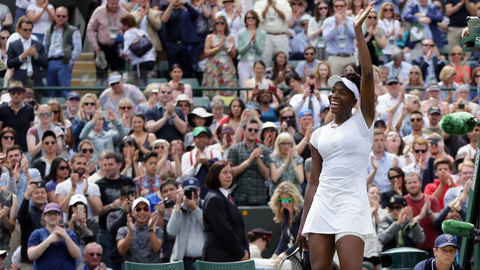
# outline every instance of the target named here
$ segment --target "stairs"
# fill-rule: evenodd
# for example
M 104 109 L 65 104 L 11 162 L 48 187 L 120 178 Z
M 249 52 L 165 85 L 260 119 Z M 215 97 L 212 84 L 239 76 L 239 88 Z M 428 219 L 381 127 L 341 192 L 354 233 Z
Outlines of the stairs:
M 96 87 L 96 68 L 94 60 L 94 52 L 81 52 L 77 60 L 75 61 L 72 73 L 71 87 Z

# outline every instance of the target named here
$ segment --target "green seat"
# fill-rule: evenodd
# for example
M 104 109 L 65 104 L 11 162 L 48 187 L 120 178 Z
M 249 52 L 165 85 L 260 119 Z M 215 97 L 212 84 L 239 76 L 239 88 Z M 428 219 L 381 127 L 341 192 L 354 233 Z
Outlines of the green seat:
M 167 60 L 162 60 L 160 66 L 160 77 L 165 77 L 165 78 L 169 76 L 169 64 Z
M 194 107 L 207 106 L 210 104 L 210 99 L 207 97 L 193 97 L 194 101 Z
M 191 88 L 196 88 L 200 87 L 200 85 L 197 78 L 183 78 L 182 77 L 181 82 L 189 84 L 193 87 Z
M 157 270 L 184 270 L 184 265 L 183 261 L 171 263 L 136 263 L 127 261 L 126 260 L 124 269 L 127 270 Z
M 253 260 L 244 261 L 236 262 L 224 262 L 220 263 L 216 262 L 209 262 L 197 260 L 196 263 L 196 269 L 199 270 L 255 270 L 255 264 Z
M 148 78 L 147 80 L 147 84 L 154 83 L 166 83 L 169 81 L 165 78 Z
M 443 48 L 439 48 L 439 52 L 442 56 L 443 55 L 447 56 L 447 59 L 450 52 L 449 46 L 448 44 L 444 44 Z
M 290 60 L 286 63 L 289 65 L 293 66 L 295 68 L 297 67 L 298 63 L 302 61 L 303 60 Z

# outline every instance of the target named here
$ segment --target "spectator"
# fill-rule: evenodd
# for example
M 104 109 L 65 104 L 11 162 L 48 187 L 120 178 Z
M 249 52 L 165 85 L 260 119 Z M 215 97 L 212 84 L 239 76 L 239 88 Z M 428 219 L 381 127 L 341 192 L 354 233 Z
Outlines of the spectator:
M 32 32 L 38 39 L 40 43 L 43 43 L 45 34 L 51 24 L 55 19 L 55 11 L 53 5 L 49 4 L 49 0 L 40 0 L 35 3 L 30 4 L 27 9 L 27 18 L 32 21 L 35 28 Z
M 182 175 L 181 165 L 181 161 L 180 161 L 182 156 L 185 152 L 185 146 L 182 140 L 174 140 L 172 142 L 169 154 L 173 157 L 173 161 L 171 161 L 171 165 L 175 167 L 175 174 L 177 177 L 181 175 Z
M 145 169 L 145 174 L 140 175 L 134 179 L 135 184 L 140 196 L 145 197 L 149 194 L 156 193 L 159 189 L 161 181 L 158 174 L 156 174 L 156 169 L 158 161 L 158 153 L 154 151 L 151 151 L 144 154 L 143 159 L 143 164 L 142 164 Z
M 415 111 L 410 114 L 410 122 L 412 130 L 412 133 L 402 138 L 404 142 L 408 145 L 413 142 L 416 137 L 426 138 L 427 136 L 428 135 L 424 134 L 422 128 L 424 124 L 423 115 L 420 111 Z
M 384 218 L 388 213 L 380 204 L 380 190 L 376 186 L 371 184 L 367 186 L 368 197 L 370 205 L 371 211 L 372 224 L 376 232 L 378 231 L 378 225 Z M 367 237 L 365 244 L 364 252 L 363 257 L 364 257 L 363 262 L 366 263 L 375 268 L 379 268 L 381 265 L 380 257 L 378 256 L 381 248 L 381 245 L 378 239 L 378 235 L 372 235 Z
M 278 103 L 273 100 L 279 100 L 277 92 L 278 88 L 270 90 L 271 87 L 269 85 L 269 89 L 258 90 L 257 94 L 253 99 L 254 102 L 260 105 L 261 116 L 260 119 L 263 123 L 268 122 L 277 122 L 278 118 L 275 112 L 277 106 L 278 108 Z M 276 91 L 273 94 L 272 91 Z
M 411 151 L 413 158 L 412 163 L 411 163 L 401 169 L 407 174 L 411 172 L 414 172 L 419 174 L 422 175 L 425 169 L 426 164 L 429 157 L 429 154 L 427 154 L 428 150 L 429 147 L 428 142 L 425 138 L 419 137 L 413 139 L 412 144 Z
M 402 51 L 400 48 L 393 50 L 391 55 L 392 61 L 386 62 L 385 66 L 389 68 L 389 77 L 397 77 L 400 83 L 401 82 L 406 82 L 408 78 L 409 80 L 409 76 L 411 73 L 412 65 L 404 60 L 404 55 Z
M 407 201 L 407 205 L 411 207 L 413 211 L 413 215 L 423 229 L 425 236 L 425 243 L 416 246 L 418 248 L 431 253 L 430 248 L 433 247 L 433 242 L 437 235 L 434 226 L 434 220 L 438 215 L 440 211 L 440 206 L 438 200 L 433 196 L 424 194 L 421 190 L 422 186 L 422 181 L 420 175 L 414 172 L 406 174 L 405 181 L 406 190 L 408 194 L 404 196 Z
M 236 44 L 238 44 L 237 36 L 239 31 L 245 28 L 246 25 L 244 21 L 244 15 L 240 7 L 235 7 L 235 1 L 231 0 L 223 0 L 223 9 L 215 13 L 214 19 L 216 19 L 220 16 L 224 16 L 232 37 L 234 38 Z
M 282 133 L 276 138 L 273 152 L 270 156 L 271 161 L 270 164 L 271 176 L 272 182 L 269 188 L 271 195 L 274 191 L 282 182 L 288 181 L 294 184 L 300 193 L 303 191 L 301 184 L 304 182 L 303 162 L 303 158 L 297 153 L 295 141 L 292 135 L 287 132 Z
M 79 106 L 80 96 L 78 92 L 72 91 L 67 95 L 65 103 L 66 109 L 63 113 L 68 120 L 73 123 L 74 118 L 77 116 L 79 110 Z
M 435 83 L 431 83 L 426 87 L 427 96 L 425 100 L 421 101 L 421 102 L 422 107 L 424 115 L 428 113 L 428 109 L 432 106 L 438 106 L 440 109 L 443 115 L 449 114 L 450 111 L 448 102 L 442 101 L 440 101 L 440 87 Z
M 203 82 L 203 87 L 237 87 L 238 85 L 234 64 L 232 59 L 236 54 L 235 41 L 234 37 L 230 35 L 230 31 L 225 16 L 218 16 L 215 20 L 215 26 L 213 34 L 208 35 L 205 41 L 205 56 L 208 57 L 205 67 Z
M 268 67 L 275 54 L 280 51 L 286 54 L 288 59 L 289 49 L 289 45 L 288 36 L 284 34 L 288 31 L 288 23 L 292 17 L 292 10 L 288 2 L 284 0 L 262 0 L 256 2 L 254 5 L 254 10 L 258 15 L 260 20 L 260 24 L 259 28 L 267 33 L 265 45 L 265 48 L 270 48 L 263 51 L 263 60 Z
M 122 175 L 120 175 L 120 169 L 122 160 L 119 154 L 112 152 L 107 152 L 104 157 L 103 164 L 106 176 L 96 182 L 100 189 L 102 204 L 102 208 L 99 214 L 99 232 L 97 238 L 97 242 L 102 245 L 103 251 L 103 259 L 106 265 L 109 266 L 110 262 L 109 254 L 112 241 L 110 233 L 107 230 L 106 224 L 107 218 L 107 214 L 113 210 L 117 210 L 121 207 L 120 190 L 126 185 L 134 186 L 135 184 L 132 179 Z
M 33 162 L 32 167 L 38 169 L 43 180 L 50 172 L 51 166 L 54 159 L 57 158 L 57 153 L 56 153 L 58 146 L 55 134 L 53 131 L 47 130 L 43 135 L 40 145 L 42 150 L 45 154 L 40 157 Z
M 230 147 L 236 144 L 236 142 L 234 136 L 233 129 L 230 124 L 224 124 L 218 126 L 215 133 L 215 137 L 218 138 L 218 143 L 214 144 L 210 146 L 210 149 L 215 150 L 220 152 L 223 160 L 226 160 L 228 156 L 228 152 Z
M 395 196 L 402 196 L 406 195 L 404 182 L 405 174 L 398 166 L 393 166 L 389 169 L 388 174 L 388 178 L 390 182 L 391 186 L 391 189 L 384 192 L 381 192 L 381 198 L 380 202 L 382 208 L 386 208 L 391 198 Z
M 88 211 L 86 211 L 88 219 L 92 219 L 94 215 L 98 215 L 100 213 L 102 206 L 101 195 L 98 184 L 88 183 L 85 173 L 86 171 L 87 159 L 83 154 L 79 153 L 73 155 L 69 164 L 72 170 L 70 178 L 63 182 L 58 184 L 55 190 L 55 194 L 59 205 L 64 213 L 68 214 L 71 198 L 76 194 L 84 195 L 86 199 L 86 204 Z
M 81 252 L 79 247 L 78 240 L 74 232 L 71 231 L 60 226 L 61 216 L 62 212 L 59 205 L 55 203 L 49 203 L 44 207 L 42 218 L 46 224 L 45 228 L 37 229 L 30 235 L 28 243 L 28 255 L 29 259 L 34 261 L 34 268 L 43 269 L 47 268 L 60 269 L 67 267 L 71 269 L 75 268 L 75 260 L 79 257 Z
M 0 250 L 10 250 L 11 246 L 10 245 L 11 236 L 14 231 L 16 222 L 18 206 L 18 200 L 16 195 L 12 192 L 5 190 L 0 190 L 0 234 L 3 236 L 0 240 Z M 2 262 L 0 260 L 0 267 L 3 267 L 6 263 L 8 266 L 8 263 Z M 9 255 L 7 260 L 10 261 L 11 256 Z
M 439 76 L 440 80 L 438 84 L 439 87 L 443 89 L 444 88 L 456 88 L 460 85 L 454 81 L 457 74 L 455 68 L 451 66 L 446 66 L 441 69 Z M 452 99 L 453 91 L 448 91 L 448 97 L 444 100 L 448 102 Z
M 80 33 L 78 29 L 68 23 L 69 16 L 67 7 L 61 6 L 54 11 L 54 22 L 46 29 L 46 34 L 43 43 L 45 47 L 48 61 L 46 76 L 48 86 L 64 86 L 69 87 L 71 84 L 73 66 L 79 55 L 82 50 L 82 43 Z M 34 27 L 37 31 L 38 27 Z M 37 0 L 37 6 L 39 3 Z
M 61 129 L 64 135 L 64 139 L 62 143 L 63 145 L 63 150 L 61 154 L 63 157 L 67 157 L 69 149 L 73 147 L 74 142 L 71 129 L 72 123 L 67 119 L 65 117 L 62 110 L 62 106 L 58 100 L 54 98 L 47 101 L 47 105 L 49 105 L 52 111 L 53 115 L 52 123 Z
M 9 30 L 0 30 L 0 77 L 4 77 L 7 71 L 7 61 L 6 63 L 7 55 L 7 50 L 6 45 L 8 40 L 10 36 L 10 32 L 7 31 Z M 3 5 L 4 4 L 0 4 L 0 13 Z
M 150 38 L 146 31 L 137 27 L 137 23 L 134 16 L 130 14 L 124 14 L 120 19 L 124 33 L 124 48 L 122 54 L 126 56 L 129 61 L 131 68 L 130 77 L 132 82 L 136 82 L 135 84 L 143 87 L 147 85 L 147 78 L 148 74 L 152 72 L 155 66 L 156 59 L 155 54 L 155 50 L 153 46 L 146 52 L 142 55 L 138 55 L 130 49 L 131 45 L 135 43 L 140 39 L 144 37 L 151 43 Z
M 350 1 L 348 4 L 348 9 L 346 14 L 349 16 L 354 16 L 358 15 L 361 9 L 366 9 L 368 5 L 367 5 L 366 1 L 360 0 L 356 0 L 354 1 Z M 375 5 L 378 5 L 378 3 L 375 3 Z
M 272 122 L 264 122 L 260 131 L 260 139 L 263 145 L 267 147 L 271 154 L 274 150 L 275 146 L 275 142 L 279 133 L 278 132 L 278 126 L 274 125 L 276 124 Z
M 244 233 L 244 225 L 241 214 L 237 207 L 237 205 L 227 190 L 234 184 L 234 170 L 229 162 L 221 161 L 217 161 L 211 168 L 206 179 L 206 186 L 210 189 L 205 199 L 203 210 L 203 219 L 206 236 L 206 240 L 203 249 L 202 260 L 209 261 L 223 262 L 248 260 L 249 256 L 248 242 Z
M 140 154 L 139 148 L 134 139 L 130 137 L 126 136 L 119 142 L 118 149 L 122 159 L 122 165 L 120 170 L 120 174 L 128 177 L 132 179 L 142 174 L 139 167 L 141 164 L 140 162 L 142 157 Z
M 264 30 L 258 29 L 260 21 L 258 14 L 253 10 L 248 10 L 245 15 L 244 20 L 246 28 L 242 29 L 238 32 L 238 49 L 239 61 L 238 66 L 239 86 L 243 87 L 248 79 L 254 77 L 254 63 L 263 59 L 263 54 L 265 46 L 266 34 Z
M 301 77 L 305 77 L 308 75 L 312 74 L 314 70 L 319 62 L 320 61 L 316 59 L 316 48 L 312 46 L 306 46 L 304 50 L 304 54 L 305 60 L 299 62 L 295 70 L 297 74 Z
M 398 162 L 398 167 L 402 167 L 407 165 L 407 159 L 403 151 L 405 147 L 405 144 L 402 139 L 399 133 L 395 130 L 391 130 L 386 133 L 386 139 L 385 150 L 388 152 L 393 154 L 397 156 Z
M 123 39 L 121 39 L 122 25 L 119 19 L 128 12 L 119 6 L 119 0 L 107 0 L 107 5 L 97 7 L 93 13 L 88 23 L 86 31 L 88 38 L 92 45 L 96 58 L 102 51 L 107 61 L 107 68 L 101 68 L 96 65 L 97 77 L 97 85 L 105 85 L 107 80 L 107 71 L 109 67 L 111 71 L 124 71 L 125 62 L 121 56 L 120 56 Z
M 326 45 L 326 50 L 329 55 L 328 61 L 332 66 L 332 75 L 339 75 L 343 74 L 343 68 L 348 63 L 355 62 L 356 60 L 354 56 L 354 43 L 355 35 L 353 27 L 353 18 L 346 16 L 346 11 L 347 9 L 345 0 L 333 0 L 334 15 L 329 17 L 324 21 L 323 28 L 325 34 L 324 37 Z
M 98 155 L 97 161 L 93 163 L 94 167 L 96 163 L 96 166 L 99 168 L 97 172 L 87 178 L 89 183 L 94 183 L 98 180 L 106 176 L 105 170 L 103 164 L 104 157 L 108 150 L 104 149 L 106 150 L 102 150 Z M 90 146 L 93 148 L 93 145 Z M 89 163 L 90 164 L 91 164 L 90 160 Z
M 466 85 L 470 88 L 476 88 L 477 90 L 477 92 L 473 91 L 470 92 L 470 94 L 469 101 L 474 102 L 478 102 L 478 87 L 479 83 L 480 75 L 480 67 L 476 67 L 478 68 L 473 69 L 470 78 L 470 82 Z
M 297 123 L 294 109 L 290 106 L 287 106 L 280 110 L 279 117 L 280 132 L 287 132 L 293 135 L 297 132 Z
M 185 77 L 189 78 L 195 75 L 197 68 L 199 45 L 199 40 L 196 29 L 196 21 L 200 15 L 190 3 L 186 3 L 182 0 L 175 0 L 167 4 L 161 6 L 159 10 L 163 11 L 161 21 L 165 23 L 167 35 L 166 47 L 168 62 L 171 64 L 178 63 L 183 69 Z
M 274 85 L 276 85 L 280 87 L 285 87 L 285 81 L 287 73 L 287 68 L 286 70 L 287 64 L 287 57 L 285 53 L 281 52 L 277 52 L 274 56 L 273 62 L 273 66 L 272 67 L 268 67 L 265 73 L 265 77 L 273 81 Z M 293 67 L 292 70 L 294 70 Z
M 131 120 L 133 112 L 133 105 L 132 101 L 128 98 L 122 98 L 118 103 L 117 107 L 117 111 L 118 111 L 120 116 L 119 118 L 123 125 L 125 129 L 125 134 L 130 134 L 132 129 L 131 124 Z
M 177 165 L 181 168 L 181 156 L 180 157 L 174 153 L 170 154 L 175 163 L 175 169 L 171 162 L 170 161 L 169 157 L 170 143 L 167 141 L 163 139 L 158 139 L 153 142 L 152 147 L 154 151 L 158 154 L 158 161 L 156 165 L 156 174 L 160 174 L 162 171 L 167 170 L 176 170 Z M 182 171 L 179 167 L 180 175 L 182 175 L 181 170 Z
M 459 171 L 458 175 L 457 182 L 459 186 L 448 189 L 444 196 L 444 203 L 445 207 L 451 203 L 458 198 L 460 205 L 462 210 L 466 212 L 467 208 L 468 208 L 469 194 L 472 182 L 473 175 L 474 169 L 474 163 L 471 161 L 465 161 L 459 165 L 458 170 Z
M 227 112 L 228 115 L 223 117 L 218 124 L 218 125 L 229 124 L 231 125 L 235 132 L 238 128 L 240 123 L 241 117 L 243 113 L 246 108 L 246 106 L 243 100 L 239 98 L 234 98 L 231 102 L 229 106 L 228 113 Z
M 383 53 L 380 51 L 386 47 L 386 34 L 383 28 L 383 20 L 379 24 L 377 13 L 375 10 L 371 10 L 368 15 L 366 21 L 364 25 L 363 32 L 366 32 L 366 36 L 365 39 L 367 43 L 367 46 L 372 57 L 372 63 L 377 66 L 380 65 L 380 60 L 379 56 Z
M 1 4 L 0 5 L 0 24 L 2 27 L 3 28 L 7 29 L 11 27 L 13 24 L 13 20 L 12 15 L 7 5 Z M 24 10 L 23 10 L 24 12 L 26 11 Z M 18 7 L 17 8 L 18 10 Z
M 299 191 L 291 182 L 283 182 L 275 189 L 271 198 L 268 204 L 272 210 L 274 215 L 274 221 L 281 224 L 281 234 L 279 242 L 275 251 L 272 257 L 274 260 L 274 266 L 277 267 L 279 263 L 294 251 L 296 247 L 295 244 L 296 239 L 295 239 L 299 229 L 303 210 L 303 204 L 304 200 Z
M 93 116 L 91 121 L 88 122 L 83 129 L 80 134 L 80 140 L 89 139 L 93 143 L 95 150 L 94 159 L 98 158 L 98 154 L 101 150 L 105 149 L 110 151 L 114 151 L 114 147 L 125 135 L 125 129 L 121 121 L 116 118 L 112 110 L 107 111 L 109 115 L 107 119 L 105 119 L 102 111 L 98 110 Z M 106 132 L 103 128 L 105 120 L 110 120 L 116 128 L 116 130 L 113 129 Z
M 422 132 L 427 135 L 432 135 L 430 134 L 436 133 L 443 136 L 443 132 L 439 125 L 440 119 L 441 121 L 442 116 L 440 108 L 436 106 L 433 106 L 428 109 L 428 113 L 427 118 L 428 116 L 429 121 L 428 125 L 422 128 Z
M 446 15 L 450 19 L 448 27 L 448 42 L 449 48 L 453 48 L 459 46 L 461 46 L 460 42 L 461 36 L 462 31 L 467 25 L 465 18 L 469 16 L 477 16 L 477 10 L 475 6 L 475 2 L 467 1 L 462 1 L 450 0 L 445 2 L 445 7 Z
M 210 113 L 205 110 L 206 109 L 202 107 L 198 107 L 194 109 L 193 110 L 193 111 L 187 115 L 187 119 L 189 124 L 189 127 L 193 129 L 197 127 L 204 127 L 208 128 L 211 124 L 213 121 L 213 114 Z M 185 135 L 184 141 L 186 145 L 191 145 L 193 141 L 193 137 L 192 132 L 190 132 Z
M 392 118 L 391 123 L 397 123 L 401 118 L 402 112 L 404 105 L 404 97 L 405 89 L 401 86 L 397 77 L 389 77 L 387 80 L 387 88 L 388 92 L 378 97 L 378 104 L 376 107 L 378 112 L 383 113 L 387 112 L 392 114 Z
M 183 190 L 178 191 L 177 196 L 176 203 L 167 226 L 167 233 L 172 236 L 176 237 L 171 257 L 171 261 L 179 261 L 183 260 L 185 265 L 185 269 L 190 270 L 194 270 L 196 265 L 196 260 L 200 260 L 203 249 L 203 243 L 205 243 L 206 237 L 204 230 L 203 215 L 203 201 L 200 197 L 201 188 L 200 184 L 196 178 L 191 177 L 184 180 L 182 183 Z
M 297 153 L 305 160 L 311 156 L 310 147 L 307 147 L 310 141 L 312 133 L 313 125 L 313 116 L 312 111 L 308 110 L 302 110 L 298 115 L 298 123 L 300 127 L 299 131 L 293 134 L 295 140 Z
M 187 117 L 191 110 L 193 106 L 193 105 L 190 101 L 190 99 L 188 95 L 184 94 L 180 94 L 175 98 L 175 102 L 174 105 L 182 110 L 184 114 L 184 118 L 183 120 L 187 122 L 188 121 L 188 117 Z M 220 98 L 222 97 L 217 96 Z
M 480 125 L 476 125 L 474 129 L 471 132 L 467 133 L 468 138 L 470 142 L 459 149 L 458 150 L 456 154 L 456 159 L 458 159 L 463 154 L 468 155 L 466 154 L 470 154 L 470 158 L 476 156 L 477 149 L 478 143 L 478 138 L 480 134 Z
M 418 216 L 415 217 L 411 206 L 407 206 L 407 200 L 401 196 L 394 196 L 390 198 L 387 207 L 389 215 L 385 217 L 379 225 L 378 238 L 382 245 L 382 252 L 393 248 L 406 246 L 407 247 L 415 247 L 424 243 L 425 239 L 425 235 L 422 228 L 418 222 Z
M 468 101 L 470 89 L 465 85 L 463 84 L 458 86 L 457 85 L 455 92 L 456 98 L 455 96 L 455 101 L 460 104 L 464 104 L 463 107 L 466 107 L 470 109 L 472 114 L 474 115 L 478 112 L 480 112 L 480 106 L 476 103 Z M 450 110 L 453 111 L 453 105 L 454 104 L 450 105 Z
M 434 42 L 433 38 L 428 38 L 423 39 L 421 43 L 422 47 L 422 55 L 417 57 L 412 54 L 412 64 L 419 66 L 422 72 L 424 81 L 427 85 L 431 82 L 436 82 L 440 81 L 440 72 L 445 65 L 444 61 L 440 57 L 439 51 L 435 49 L 435 44 L 443 44 L 443 42 L 438 40 Z M 435 12 L 435 10 L 438 10 L 438 7 L 434 6 L 430 12 Z M 432 20 L 426 17 L 423 17 L 422 20 L 427 21 Z M 418 18 L 412 15 L 411 16 L 414 20 L 418 20 Z M 439 34 L 434 36 L 440 36 Z
M 109 75 L 108 82 L 110 87 L 103 91 L 99 98 L 99 103 L 101 107 L 105 111 L 109 109 L 115 112 L 116 119 L 122 117 L 117 111 L 118 104 L 122 99 L 127 98 L 133 102 L 133 106 L 132 111 L 136 111 L 136 106 L 142 103 L 146 102 L 145 96 L 139 89 L 136 85 L 128 84 L 123 83 L 121 74 L 117 72 L 114 72 Z
M 423 78 L 422 71 L 419 66 L 415 65 L 413 66 L 412 66 L 410 70 L 409 75 L 405 81 L 404 83 L 404 87 L 417 88 L 421 88 L 425 87 L 425 84 Z
M 267 194 L 264 184 L 264 180 L 268 179 L 270 175 L 270 169 L 266 166 L 270 164 L 270 159 L 268 149 L 264 146 L 256 143 L 256 138 L 258 134 L 260 126 L 256 120 L 249 120 L 245 127 L 245 137 L 244 141 L 231 147 L 228 156 L 228 162 L 231 162 L 233 167 L 233 171 L 237 179 L 237 187 L 235 191 L 232 195 L 238 205 L 265 205 L 267 202 Z
M 457 46 L 455 46 L 451 47 L 450 52 L 450 64 L 447 66 L 451 66 L 454 67 L 456 71 L 455 78 L 455 82 L 458 84 L 465 84 L 471 81 L 469 75 L 470 77 L 471 70 L 469 66 L 465 65 L 463 61 L 462 60 L 462 56 L 464 56 L 462 49 L 458 44 Z M 470 3 L 466 3 L 466 5 L 473 5 L 473 3 L 468 2 Z M 451 28 L 450 25 L 449 28 Z M 453 45 L 448 45 L 451 46 Z
M 160 83 L 151 83 L 146 86 L 146 87 L 144 91 L 144 94 L 147 100 L 145 103 L 140 103 L 138 106 L 137 111 L 141 110 L 143 113 L 145 115 L 149 109 L 157 105 L 158 101 L 158 92 L 160 87 Z
M 38 86 L 43 86 L 42 77 L 40 67 L 46 68 L 47 64 L 47 61 L 44 48 L 41 42 L 32 39 L 31 36 L 33 28 L 33 22 L 26 18 L 24 18 L 18 22 L 18 29 L 21 38 L 19 38 L 11 42 L 7 50 L 7 64 L 8 68 L 15 68 L 16 71 L 11 78 L 12 81 L 20 81 L 24 84 L 28 84 Z
M 300 52 L 305 52 L 305 49 L 309 46 L 311 41 L 310 40 L 308 36 L 308 24 L 311 18 L 312 18 L 309 14 L 305 14 L 301 16 L 300 21 L 301 30 L 298 34 L 297 32 L 295 38 L 298 46 L 296 51 Z M 296 57 L 297 52 L 296 54 L 292 54 L 291 59 L 297 58 Z M 316 53 L 315 51 L 315 58 L 317 58 Z M 305 53 L 304 53 L 304 57 L 306 58 Z
M 388 171 L 392 166 L 396 166 L 398 163 L 398 158 L 393 154 L 385 151 L 385 144 L 386 138 L 384 133 L 378 129 L 374 130 L 372 151 L 370 153 L 370 158 L 368 162 L 368 170 L 367 183 L 376 185 L 380 190 L 380 192 L 385 192 L 393 188 L 389 180 L 388 175 Z
M 96 95 L 92 93 L 87 93 L 81 98 L 79 106 L 80 108 L 78 111 L 77 115 L 74 119 L 72 123 L 72 134 L 75 140 L 75 144 L 74 151 L 78 151 L 78 145 L 81 140 L 80 135 L 85 126 L 86 123 L 92 120 L 92 119 L 99 107 L 98 99 Z
M 90 140 L 84 139 L 86 140 L 82 140 L 79 144 L 79 149 L 78 153 L 81 153 L 86 157 L 87 161 L 86 174 L 90 175 L 96 171 L 95 162 L 93 158 L 94 154 L 94 145 Z
M 253 101 L 256 95 L 255 93 L 259 90 L 260 85 L 262 85 L 263 90 L 269 90 L 264 88 L 267 86 L 275 85 L 274 84 L 270 79 L 264 78 L 266 70 L 266 67 L 264 62 L 260 60 L 255 62 L 253 65 L 253 71 L 255 75 L 255 76 L 251 78 L 246 81 L 244 87 L 249 88 L 253 88 L 253 91 L 248 91 L 247 98 L 248 96 L 248 101 Z
M 267 231 L 261 228 L 257 228 L 247 233 L 247 237 L 250 243 L 249 248 L 252 260 L 253 259 L 263 259 L 262 255 L 261 255 L 264 250 L 265 250 L 267 246 L 270 241 L 272 235 L 272 231 Z
M 218 125 L 222 118 L 226 116 L 224 113 L 224 108 L 225 104 L 222 98 L 218 96 L 217 96 L 213 98 L 212 99 L 210 103 L 211 112 L 213 113 L 213 120 L 209 128 L 212 134 L 214 134 Z
M 315 68 L 312 73 L 316 78 L 317 80 L 317 86 L 321 88 L 329 88 L 328 84 L 327 83 L 328 79 L 332 76 L 330 64 L 326 61 L 323 60 L 318 62 Z M 328 95 L 330 91 L 328 90 L 320 90 L 320 93 L 328 96 Z
M 120 254 L 124 255 L 122 262 L 126 261 L 146 263 L 158 263 L 159 261 L 160 249 L 162 245 L 164 234 L 162 230 L 154 225 L 159 214 L 156 211 L 152 213 L 150 211 L 150 202 L 141 196 L 133 201 L 131 215 L 127 215 L 127 225 L 118 230 L 116 238 L 116 243 Z M 135 221 L 131 220 L 135 217 Z
M 88 206 L 87 197 L 81 194 L 76 194 L 70 198 L 69 205 L 68 216 L 67 221 L 69 225 L 68 229 L 75 233 L 79 242 L 81 247 L 83 247 L 89 243 L 95 241 L 98 230 L 98 224 L 93 217 L 87 218 Z
M 132 129 L 129 136 L 133 138 L 136 142 L 139 147 L 140 152 L 139 154 L 143 155 L 147 153 L 152 150 L 152 145 L 156 138 L 155 134 L 147 132 L 145 128 L 145 115 L 141 112 L 137 112 L 132 115 L 131 120 L 131 127 Z
M 190 84 L 182 82 L 181 80 L 184 74 L 182 67 L 180 64 L 174 64 L 170 66 L 169 70 L 169 74 L 172 79 L 167 83 L 172 87 L 173 90 L 172 95 L 172 101 L 175 101 L 178 96 L 182 94 L 187 94 L 189 103 L 193 103 L 194 102 L 193 97 L 193 92 L 192 87 Z
M 70 174 L 68 162 L 65 158 L 58 157 L 52 160 L 50 169 L 50 173 L 44 178 L 47 182 L 46 185 L 48 201 L 50 202 L 54 202 L 58 203 L 55 193 L 56 187 L 59 184 L 63 182 L 69 177 L 69 172 Z
M 7 148 L 6 156 L 4 166 L 7 169 L 8 173 L 2 173 L 0 180 L 0 187 L 4 187 L 2 189 L 10 191 L 17 195 L 18 201 L 20 205 L 23 201 L 23 198 L 29 182 L 34 179 L 41 180 L 41 176 L 38 170 L 33 168 L 29 168 L 29 161 L 22 156 L 22 151 L 21 147 L 17 145 L 14 145 Z
M 396 12 L 398 12 L 398 7 L 394 6 L 393 2 L 385 2 L 381 5 L 378 16 L 380 21 L 383 22 L 383 29 L 386 36 L 386 48 L 382 49 L 383 57 L 383 62 L 386 63 L 390 62 L 392 59 L 392 55 L 394 51 L 397 47 L 397 39 L 402 39 L 399 35 L 401 28 L 400 22 L 398 21 Z M 374 4 L 377 5 L 377 3 Z
M 106 263 L 101 262 L 102 258 L 102 252 L 103 254 L 102 246 L 95 242 L 91 242 L 85 246 L 83 250 L 83 258 L 84 262 L 82 267 L 82 264 L 79 269 L 82 270 L 95 270 L 98 266 L 98 269 L 112 270 L 111 268 L 107 268 L 105 264 Z
M 444 196 L 448 189 L 459 186 L 454 183 L 454 181 L 452 177 L 453 167 L 452 161 L 447 158 L 440 158 L 435 160 L 434 164 L 435 170 L 435 174 L 439 177 L 432 182 L 434 183 L 430 183 L 425 186 L 425 191 L 424 191 L 426 195 L 431 195 L 437 198 L 439 202 L 441 210 L 444 208 Z
M 307 34 L 312 46 L 316 47 L 317 53 L 317 59 L 322 60 L 327 60 L 325 41 L 323 37 L 323 25 L 327 17 L 330 16 L 330 12 L 329 3 L 326 1 L 318 1 L 315 5 L 313 13 L 313 17 L 309 20 L 308 25 L 308 29 Z
M 464 268 L 455 261 L 457 250 L 458 252 L 459 246 L 455 238 L 455 237 L 449 234 L 444 234 L 436 237 L 433 247 L 433 251 L 434 257 L 424 260 L 420 262 L 415 266 L 414 270 L 424 270 L 445 269 L 456 269 L 463 270 Z
M 18 221 L 20 225 L 21 235 L 21 265 L 23 269 L 33 269 L 33 262 L 29 258 L 27 252 L 29 238 L 32 232 L 43 227 L 42 222 L 42 214 L 47 201 L 47 192 L 45 187 L 38 187 L 34 182 L 30 181 L 25 193 L 23 193 L 24 199 L 21 203 L 18 213 Z
M 182 165 L 183 179 L 186 179 L 190 177 L 194 177 L 199 180 L 199 184 L 202 189 L 200 197 L 204 199 L 209 189 L 205 187 L 205 179 L 207 175 L 210 168 L 215 162 L 223 159 L 221 154 L 219 151 L 213 150 L 208 148 L 207 144 L 212 135 L 211 134 L 208 129 L 202 126 L 198 126 L 193 131 L 193 140 L 195 144 L 195 148 L 190 151 L 183 154 L 181 159 Z
M 179 108 L 175 108 L 171 100 L 172 90 L 171 86 L 165 83 L 163 83 L 160 88 L 159 94 L 159 102 L 157 106 L 148 110 L 146 117 L 147 122 L 145 126 L 148 132 L 156 133 L 155 134 L 157 138 L 163 138 L 169 141 L 177 139 L 182 139 L 187 130 L 188 126 L 186 122 L 184 121 L 185 117 L 182 110 Z

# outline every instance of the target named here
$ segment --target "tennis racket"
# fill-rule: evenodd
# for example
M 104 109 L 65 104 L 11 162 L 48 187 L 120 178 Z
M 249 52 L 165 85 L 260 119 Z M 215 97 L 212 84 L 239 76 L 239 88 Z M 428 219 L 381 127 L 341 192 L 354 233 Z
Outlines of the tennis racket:
M 278 266 L 277 270 L 304 270 L 303 255 L 303 253 L 300 245 L 294 252 L 281 261 L 280 265 Z

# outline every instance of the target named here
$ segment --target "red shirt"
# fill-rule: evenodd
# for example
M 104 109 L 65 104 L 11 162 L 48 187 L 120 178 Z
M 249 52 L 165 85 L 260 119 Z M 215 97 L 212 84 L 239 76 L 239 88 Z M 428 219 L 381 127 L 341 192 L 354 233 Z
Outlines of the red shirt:
M 420 221 L 419 225 L 423 228 L 425 236 L 425 242 L 421 245 L 416 245 L 420 249 L 432 249 L 434 246 L 434 242 L 437 236 L 434 224 L 431 221 L 429 216 L 427 215 L 424 219 Z M 411 199 L 409 194 L 404 196 L 407 201 L 407 205 L 411 206 L 413 211 L 413 215 L 415 216 L 419 215 L 424 204 L 424 197 L 420 200 L 416 201 Z M 430 201 L 431 205 L 431 210 L 434 212 L 440 212 L 440 206 L 438 201 L 436 197 L 429 195 L 423 195 L 428 197 Z
M 440 184 L 440 180 L 439 179 L 435 179 L 433 183 L 430 183 L 425 186 L 425 188 L 424 193 L 428 195 L 433 195 L 433 194 Z M 440 204 L 441 209 L 445 208 L 444 207 L 444 198 L 445 194 L 449 188 L 457 187 L 458 186 L 457 184 L 453 184 L 453 186 L 449 186 L 447 183 L 444 188 L 440 197 L 438 200 Z

